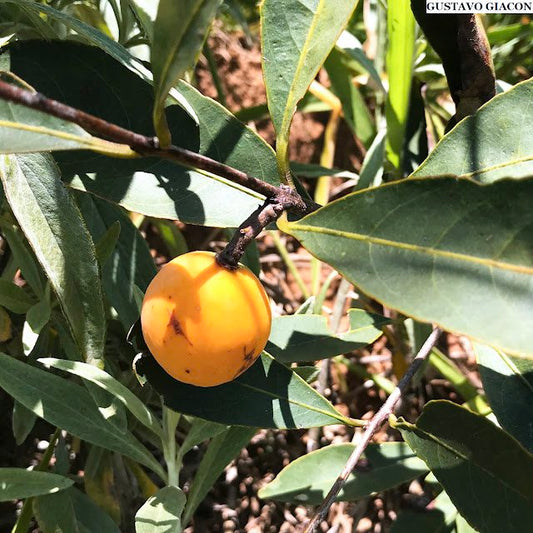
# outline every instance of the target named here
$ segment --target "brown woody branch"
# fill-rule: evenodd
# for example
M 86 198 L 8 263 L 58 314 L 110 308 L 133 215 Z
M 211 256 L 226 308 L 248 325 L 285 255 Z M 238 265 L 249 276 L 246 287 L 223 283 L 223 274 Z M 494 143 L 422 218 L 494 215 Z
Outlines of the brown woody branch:
M 244 172 L 200 154 L 174 145 L 164 148 L 160 147 L 157 137 L 149 137 L 121 127 L 85 112 L 49 98 L 38 92 L 34 92 L 0 80 L 0 98 L 34 109 L 78 125 L 90 133 L 114 142 L 127 145 L 141 156 L 150 156 L 168 159 L 187 167 L 202 170 L 222 177 L 260 194 L 266 197 L 265 204 L 251 215 L 241 226 L 228 245 L 229 249 L 222 252 L 218 257 L 219 263 L 228 268 L 235 268 L 247 244 L 261 232 L 267 225 L 276 220 L 286 209 L 303 215 L 318 208 L 318 204 L 302 198 L 296 190 L 282 185 L 278 187 L 249 175 Z
M 389 396 L 385 403 L 373 417 L 367 426 L 361 440 L 350 456 L 341 473 L 330 490 L 328 494 L 306 527 L 304 533 L 311 533 L 316 530 L 321 521 L 325 519 L 329 509 L 347 480 L 376 431 L 381 427 L 393 412 L 403 393 L 411 380 L 420 368 L 428 356 L 443 330 L 436 326 L 430 334 L 408 368 L 396 387 Z

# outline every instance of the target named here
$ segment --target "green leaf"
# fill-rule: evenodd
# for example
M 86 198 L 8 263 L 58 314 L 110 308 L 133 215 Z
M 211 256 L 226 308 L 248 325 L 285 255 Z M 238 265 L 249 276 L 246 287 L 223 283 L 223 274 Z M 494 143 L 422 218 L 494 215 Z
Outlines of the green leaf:
M 190 427 L 182 444 L 180 445 L 178 453 L 178 460 L 181 461 L 185 454 L 195 446 L 227 430 L 227 426 L 197 418 L 194 418 Z
M 404 139 L 408 116 L 410 93 L 415 47 L 415 32 L 416 24 L 411 9 L 409 0 L 395 0 L 388 5 L 387 14 L 388 41 L 387 56 L 387 67 L 389 86 L 385 112 L 387 121 L 387 140 L 386 149 L 387 159 L 398 172 L 402 165 L 402 155 Z
M 8 202 L 21 228 L 25 234 L 48 278 L 60 302 L 71 329 L 81 351 L 88 360 L 101 358 L 103 354 L 105 329 L 105 321 L 98 267 L 93 243 L 82 221 L 80 214 L 71 197 L 61 182 L 57 168 L 50 155 L 29 154 L 0 157 L 0 176 Z
M 385 88 L 372 60 L 369 59 L 365 52 L 362 44 L 353 34 L 348 31 L 343 31 L 336 43 L 336 49 L 349 59 L 346 62 L 347 67 L 356 72 L 366 71 L 369 74 L 372 81 L 369 81 L 369 85 L 374 85 L 385 94 L 386 92 Z
M 321 503 L 336 480 L 354 449 L 355 444 L 347 444 L 331 445 L 312 452 L 293 461 L 281 471 L 275 479 L 261 489 L 258 494 L 260 498 L 309 505 L 313 505 Z M 405 483 L 427 472 L 427 466 L 403 443 L 370 444 L 366 449 L 364 458 L 348 479 L 337 499 L 341 501 L 352 501 Z
M 44 285 L 41 276 L 41 272 L 33 255 L 27 247 L 19 230 L 15 225 L 0 222 L 1 231 L 8 243 L 16 262 L 20 269 L 24 278 L 40 298 L 44 293 Z
M 181 515 L 185 506 L 186 498 L 184 493 L 179 487 L 173 486 L 166 486 L 158 491 L 155 495 L 151 496 L 138 511 L 135 516 L 135 533 L 181 533 L 182 529 L 181 522 Z
M 383 129 L 378 132 L 375 137 L 366 154 L 362 164 L 359 179 L 355 189 L 358 190 L 379 185 L 380 185 L 383 172 L 386 135 L 386 130 Z
M 115 220 L 105 231 L 95 244 L 95 249 L 97 258 L 101 267 L 104 266 L 111 256 L 117 244 L 121 230 L 121 226 L 119 220 Z M 94 240 L 94 235 L 92 235 Z
M 60 493 L 36 497 L 33 501 L 33 510 L 41 531 L 44 533 L 67 533 L 81 533 L 75 514 L 74 508 L 68 493 L 65 491 Z
M 179 2 L 172 0 L 160 0 L 153 31 L 153 41 L 151 49 L 151 64 L 154 77 L 155 100 L 153 115 L 156 133 L 163 147 L 170 144 L 170 136 L 165 122 L 164 111 L 165 102 L 170 90 L 188 69 L 194 66 L 199 55 L 208 30 L 211 24 L 221 0 L 183 0 Z
M 74 487 L 65 492 L 70 498 L 72 502 L 78 523 L 81 528 L 85 528 L 85 531 L 103 533 L 120 533 L 119 528 L 108 514 L 107 514 L 84 493 Z
M 65 489 L 73 485 L 74 481 L 66 477 L 51 473 L 36 471 L 31 471 L 19 468 L 0 468 L 0 501 L 7 501 L 26 498 L 39 495 L 54 493 Z
M 73 187 L 119 204 L 130 210 L 154 217 L 176 219 L 191 223 L 222 227 L 237 227 L 262 201 L 262 196 L 213 175 L 187 169 L 172 162 L 153 158 L 119 159 L 82 151 L 74 152 L 55 152 L 64 179 Z M 127 128 L 146 135 L 153 135 L 150 111 L 153 99 L 152 87 L 99 49 L 70 42 L 35 43 L 26 41 L 8 47 L 12 71 L 48 96 Z M 175 144 L 213 158 L 274 184 L 278 183 L 275 155 L 266 142 L 236 119 L 224 108 L 212 100 L 203 96 L 184 82 L 180 82 L 179 89 L 184 98 L 190 99 L 202 120 L 199 126 L 177 106 L 167 109 L 167 116 Z M 100 78 L 93 75 L 96 70 L 106 80 L 104 85 Z M 40 76 L 41 69 L 47 70 L 47 77 Z M 61 63 L 57 62 L 58 55 L 62 58 Z
M 34 305 L 34 301 L 30 297 L 22 288 L 14 284 L 13 282 L 2 279 L 0 279 L 0 305 L 17 314 L 25 314 Z
M 120 489 L 119 489 L 121 477 L 115 476 L 114 467 L 114 463 L 117 464 L 117 459 L 111 451 L 102 448 L 98 446 L 91 445 L 88 452 L 84 467 L 84 490 L 89 499 L 108 514 L 116 524 L 121 524 L 121 514 Z
M 353 72 L 347 65 L 349 59 L 342 51 L 335 47 L 329 55 L 324 65 L 329 77 L 332 89 L 341 101 L 343 109 L 343 116 L 349 126 L 365 146 L 369 146 L 375 134 L 375 126 L 367 105 L 359 90 L 353 82 Z M 347 33 L 343 31 L 343 35 Z
M 159 4 L 159 0 L 129 0 L 129 5 L 134 12 L 139 23 L 150 42 L 152 42 L 154 30 L 153 26 L 156 19 Z
M 324 176 L 328 176 L 351 179 L 357 179 L 358 175 L 353 172 L 336 168 L 329 168 L 316 164 L 295 162 L 291 160 L 290 165 L 292 172 L 298 176 L 302 176 L 308 178 L 318 178 Z
M 390 533 L 411 533 L 418 531 L 425 533 L 460 533 L 453 529 L 456 521 L 460 516 L 457 511 L 446 492 L 442 491 L 426 508 L 424 511 L 400 511 L 397 518 L 392 524 Z M 431 474 L 424 480 L 427 482 Z
M 151 356 L 146 356 L 136 362 L 136 372 L 145 376 L 156 391 L 163 396 L 165 404 L 173 410 L 223 424 L 271 428 L 299 428 L 341 423 L 353 424 L 354 422 L 340 414 L 330 403 L 288 368 L 264 353 L 250 369 L 233 381 L 216 387 L 197 387 L 179 382 L 166 373 Z
M 218 435 L 210 442 L 197 470 L 188 492 L 186 505 L 183 518 L 183 523 L 187 524 L 193 515 L 197 507 L 204 499 L 207 494 L 227 465 L 234 459 L 244 446 L 246 446 L 258 429 L 254 428 L 231 427 L 226 431 Z
M 443 138 L 429 156 L 412 175 L 416 177 L 450 174 L 460 177 L 468 177 L 483 183 L 490 183 L 506 178 L 521 179 L 533 175 L 533 138 L 530 134 L 530 125 L 533 121 L 533 80 L 527 80 L 518 84 L 508 91 L 495 97 L 483 106 L 474 114 L 464 119 Z
M 0 99 L 0 153 L 4 154 L 11 153 L 22 153 L 41 152 L 59 150 L 87 149 L 109 154 L 123 155 L 132 153 L 128 146 L 122 145 L 99 139 L 89 134 L 79 126 L 70 122 L 54 117 L 46 113 Z
M 94 532 L 103 533 L 119 533 L 118 527 L 108 515 L 87 496 L 76 488 L 72 487 L 60 493 L 44 496 L 40 496 L 33 501 L 34 512 L 38 521 L 40 529 L 45 533 L 78 533 Z
M 533 360 L 514 358 L 492 348 L 476 343 L 474 346 L 484 389 L 491 407 L 500 425 L 522 443 L 524 447 L 533 453 Z
M 105 293 L 109 302 L 117 312 L 119 319 L 127 331 L 138 318 L 139 314 L 134 294 L 134 288 L 135 284 L 144 291 L 156 273 L 156 269 L 146 241 L 124 211 L 116 206 L 85 193 L 77 193 L 76 198 L 87 227 L 95 242 L 100 242 L 111 228 L 118 223 L 120 227 L 120 234 L 115 247 L 111 250 L 109 258 L 102 266 L 102 282 Z
M 49 291 L 48 289 L 43 299 L 34 305 L 28 310 L 23 328 L 22 337 L 23 350 L 25 355 L 29 355 L 35 346 L 40 333 L 43 328 L 48 322 L 50 320 L 51 310 Z
M 386 318 L 371 314 L 359 309 L 350 309 L 348 312 L 350 323 L 348 331 L 337 334 L 329 329 L 326 317 L 318 315 L 299 314 L 295 315 L 278 317 L 273 320 L 271 332 L 266 350 L 279 361 L 284 363 L 310 361 L 328 358 L 354 350 L 362 348 L 375 341 L 382 333 L 380 328 L 388 322 Z
M 533 281 L 533 214 L 529 199 L 533 193 L 533 180 L 505 181 L 485 186 L 467 180 L 435 179 L 411 179 L 351 194 L 293 223 L 278 223 L 282 229 L 297 238 L 312 254 L 331 265 L 366 293 L 388 306 L 423 321 L 439 323 L 446 329 L 466 334 L 512 353 L 531 354 L 533 349 L 533 311 L 531 300 Z
M 425 407 L 415 426 L 400 419 L 394 425 L 419 457 L 423 459 L 442 485 L 461 514 L 476 529 L 485 533 L 508 531 L 527 531 L 533 519 L 533 492 L 530 487 L 533 474 L 533 457 L 513 438 L 486 419 L 448 401 L 431 401 Z
M 38 361 L 47 367 L 56 368 L 78 376 L 96 385 L 109 393 L 114 397 L 122 402 L 135 418 L 145 426 L 157 435 L 161 435 L 162 431 L 161 427 L 157 419 L 153 414 L 135 394 L 105 371 L 101 370 L 93 365 L 79 362 L 53 358 L 42 358 Z
M 453 533 L 453 525 L 446 525 L 444 513 L 438 509 L 431 509 L 420 512 L 408 510 L 399 512 L 397 518 L 392 524 L 390 533 L 411 533 L 415 532 L 432 533 Z
M 12 428 L 16 444 L 20 446 L 26 439 L 33 429 L 36 419 L 36 415 L 16 400 L 14 402 L 12 414 Z
M 4 354 L 0 353 L 0 386 L 10 395 L 37 415 L 53 425 L 59 427 L 86 441 L 128 456 L 150 468 L 164 479 L 165 475 L 159 464 L 142 444 L 130 432 L 122 432 L 105 420 L 88 392 L 82 387 L 45 371 L 24 363 Z
M 288 173 L 288 139 L 290 126 L 298 101 L 303 97 L 348 21 L 357 4 L 357 0 L 338 0 L 334 2 L 327 0 L 264 0 L 261 6 L 261 25 L 263 72 L 267 94 L 268 106 L 276 132 L 278 158 L 282 174 Z

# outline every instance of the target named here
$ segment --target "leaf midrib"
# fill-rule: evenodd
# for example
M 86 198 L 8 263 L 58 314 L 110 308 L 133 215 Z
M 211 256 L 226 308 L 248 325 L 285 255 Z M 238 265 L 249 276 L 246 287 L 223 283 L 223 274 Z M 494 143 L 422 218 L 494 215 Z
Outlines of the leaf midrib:
M 290 223 L 289 228 L 291 230 L 335 236 L 358 241 L 405 250 L 417 253 L 421 253 L 435 257 L 439 257 L 467 262 L 481 265 L 490 268 L 494 268 L 526 275 L 533 275 L 533 267 L 503 262 L 488 258 L 479 257 L 457 252 L 396 241 L 380 237 L 375 237 L 358 233 L 295 223 Z

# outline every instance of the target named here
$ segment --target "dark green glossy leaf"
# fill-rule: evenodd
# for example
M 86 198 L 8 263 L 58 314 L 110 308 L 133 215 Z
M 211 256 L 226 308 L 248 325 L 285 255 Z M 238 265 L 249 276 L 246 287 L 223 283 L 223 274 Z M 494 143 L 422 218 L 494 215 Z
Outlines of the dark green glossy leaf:
M 336 334 L 328 328 L 326 317 L 317 315 L 300 314 L 275 318 L 272 324 L 272 328 L 267 347 L 268 352 L 282 362 L 296 362 L 311 361 L 328 358 L 354 350 L 362 348 L 375 341 L 382 333 L 380 328 L 388 322 L 386 318 L 376 315 L 372 315 L 362 310 L 350 309 L 349 314 L 350 326 L 348 331 Z
M 98 266 L 93 243 L 83 223 L 79 212 L 67 189 L 63 186 L 56 166 L 51 156 L 40 154 L 0 155 L 0 175 L 6 196 L 14 215 L 45 272 L 59 300 L 79 348 L 86 359 L 99 359 L 103 356 L 105 322 Z
M 189 489 L 186 505 L 183 518 L 183 523 L 187 524 L 198 506 L 203 500 L 217 479 L 227 466 L 250 440 L 256 432 L 256 428 L 232 427 L 212 439 L 208 446 Z
M 351 422 L 342 415 L 324 398 L 287 367 L 277 362 L 267 354 L 263 354 L 250 369 L 233 381 L 216 387 L 197 387 L 179 382 L 166 373 L 157 363 L 153 357 L 147 355 L 136 362 L 136 372 L 145 376 L 156 391 L 163 396 L 165 404 L 173 410 L 223 424 L 270 428 L 299 428 Z
M 135 533 L 181 533 L 181 516 L 186 500 L 185 494 L 179 487 L 173 486 L 166 486 L 150 497 L 138 511 L 135 517 Z
M 66 477 L 51 473 L 36 471 L 30 471 L 20 468 L 0 468 L 0 501 L 7 501 L 26 498 L 38 495 L 54 493 L 66 489 L 72 485 L 74 481 Z
M 468 180 L 436 179 L 412 179 L 354 193 L 330 204 L 296 222 L 280 224 L 282 229 L 296 237 L 315 256 L 331 265 L 366 293 L 388 306 L 423 321 L 440 323 L 444 328 L 465 334 L 510 352 L 527 354 L 533 352 L 533 307 L 530 302 L 533 289 L 533 213 L 530 200 L 533 190 L 533 180 L 505 181 L 483 186 Z
M 201 50 L 209 27 L 222 0 L 182 0 L 178 3 L 174 0 L 160 0 L 153 30 L 153 40 L 151 50 L 151 65 L 154 78 L 155 100 L 153 117 L 156 132 L 164 146 L 170 142 L 163 118 L 165 101 L 170 90 L 183 75 L 185 71 L 193 67 Z
M 298 458 L 282 470 L 275 479 L 260 490 L 258 494 L 260 498 L 310 505 L 319 504 L 325 497 L 336 480 L 356 445 L 348 444 L 331 445 Z M 364 458 L 348 479 L 338 497 L 342 501 L 352 501 L 396 486 L 411 480 L 427 472 L 427 466 L 403 443 L 372 444 L 367 447 Z
M 533 175 L 533 137 L 530 131 L 530 127 L 533 120 L 533 80 L 528 80 L 518 84 L 508 91 L 495 97 L 472 115 L 463 120 L 442 139 L 426 160 L 412 175 L 418 177 L 451 174 L 461 177 L 469 177 L 484 184 L 507 178 L 521 179 Z
M 103 417 L 90 394 L 82 387 L 64 379 L 0 353 L 0 386 L 23 405 L 48 422 L 92 443 L 128 456 L 150 468 L 164 479 L 165 475 L 159 464 L 142 444 L 129 432 L 121 432 Z
M 533 492 L 530 487 L 533 474 L 533 457 L 513 438 L 485 418 L 448 401 L 433 401 L 427 404 L 415 426 L 400 419 L 394 424 L 412 449 L 423 459 L 442 485 L 461 514 L 476 529 L 485 533 L 500 533 L 504 531 L 527 531 L 533 519 Z
M 82 151 L 72 152 L 59 152 L 55 154 L 64 179 L 73 187 L 90 192 L 137 212 L 156 217 L 177 219 L 192 223 L 235 228 L 262 202 L 262 197 L 256 193 L 237 186 L 217 176 L 205 175 L 170 162 L 153 158 L 119 159 Z M 21 42 L 9 47 L 10 61 L 13 72 L 30 83 L 46 95 L 143 134 L 152 135 L 151 109 L 153 98 L 152 87 L 109 56 L 95 48 L 68 42 Z M 174 106 L 167 110 L 167 118 L 175 144 L 214 158 L 271 183 L 278 183 L 275 157 L 271 148 L 259 137 L 213 100 L 202 96 L 182 81 L 179 85 L 180 94 L 193 102 L 198 115 L 202 117 L 199 127 L 181 108 Z M 57 62 L 58 55 L 62 58 L 61 63 Z
M 145 240 L 126 214 L 118 207 L 91 195 L 79 193 L 76 196 L 80 210 L 94 241 L 99 242 L 110 228 L 118 222 L 120 226 L 120 232 L 116 245 L 110 254 L 109 258 L 102 267 L 102 282 L 105 293 L 110 303 L 117 311 L 119 319 L 127 331 L 140 315 L 135 301 L 133 288 L 136 284 L 143 292 L 157 272 L 151 255 Z
M 487 346 L 476 344 L 475 349 L 480 374 L 483 382 L 483 386 L 490 405 L 501 426 L 522 443 L 524 447 L 533 453 L 533 360 L 514 358 Z

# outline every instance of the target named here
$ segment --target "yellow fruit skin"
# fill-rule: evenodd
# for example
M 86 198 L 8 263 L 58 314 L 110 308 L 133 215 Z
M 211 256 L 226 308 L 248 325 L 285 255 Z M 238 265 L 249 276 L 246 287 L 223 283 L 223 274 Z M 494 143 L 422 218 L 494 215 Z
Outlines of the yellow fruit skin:
M 230 271 L 217 264 L 214 253 L 197 251 L 181 255 L 166 264 L 153 279 L 146 292 L 141 309 L 141 322 L 144 339 L 152 354 L 165 371 L 177 380 L 197 386 L 210 387 L 231 381 L 251 366 L 266 345 L 271 330 L 271 312 L 266 292 L 254 274 L 241 264 L 236 271 Z

